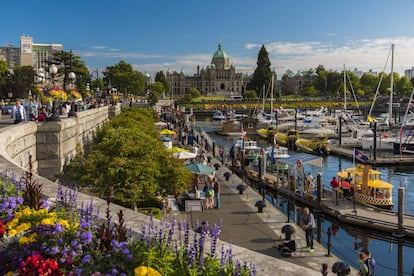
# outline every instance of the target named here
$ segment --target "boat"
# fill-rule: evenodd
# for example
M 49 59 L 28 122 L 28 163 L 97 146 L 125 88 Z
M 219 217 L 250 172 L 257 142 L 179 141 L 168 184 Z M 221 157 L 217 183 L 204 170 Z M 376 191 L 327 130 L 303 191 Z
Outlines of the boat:
M 326 156 L 330 154 L 331 153 L 331 149 L 329 147 L 328 143 L 328 139 L 326 136 L 320 135 L 321 136 L 316 136 L 309 139 L 304 138 L 300 138 L 296 140 L 295 145 L 297 150 L 303 152 L 311 154 L 314 154 L 322 156 Z
M 358 164 L 354 167 L 352 167 L 337 173 L 338 179 L 340 183 L 346 179 L 350 180 L 351 188 L 351 195 L 353 191 L 355 201 L 360 203 L 367 204 L 377 207 L 387 209 L 391 209 L 394 205 L 392 199 L 392 192 L 393 186 L 391 183 L 384 181 L 380 179 L 381 173 L 380 171 L 371 168 L 371 166 L 366 164 Z
M 277 126 L 272 124 L 270 125 L 269 125 L 265 128 L 258 129 L 257 132 L 258 135 L 263 138 L 268 139 L 270 134 L 274 134 L 276 133 L 278 128 L 277 127 Z
M 222 111 L 218 110 L 214 112 L 212 119 L 214 121 L 224 121 L 226 120 L 226 116 L 224 115 Z
M 266 154 L 268 159 L 271 160 L 276 160 L 290 157 L 290 155 L 287 147 L 280 146 L 278 145 L 274 145 L 276 146 L 271 146 L 266 148 L 265 151 Z

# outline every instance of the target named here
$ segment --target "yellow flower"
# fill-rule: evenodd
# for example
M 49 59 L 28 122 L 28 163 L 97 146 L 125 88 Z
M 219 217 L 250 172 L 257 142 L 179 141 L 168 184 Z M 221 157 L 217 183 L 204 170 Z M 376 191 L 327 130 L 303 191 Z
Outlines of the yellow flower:
M 14 229 L 12 229 L 8 231 L 8 236 L 10 237 L 14 237 L 17 233 L 18 232 Z
M 27 237 L 24 237 L 26 236 L 20 238 L 18 242 L 19 242 L 20 245 L 27 244 L 31 243 L 36 241 L 36 233 L 34 233 L 32 234 Z
M 27 207 L 20 212 L 21 216 L 31 216 L 29 215 L 33 214 L 32 210 L 28 207 Z M 16 217 L 18 217 L 17 214 Z
M 150 267 L 146 266 L 139 266 L 134 269 L 135 276 L 161 276 L 161 274 L 156 270 Z
M 3 276 L 11 276 L 16 275 L 14 272 L 10 271 L 8 272 Z
M 53 225 L 55 224 L 55 220 L 52 218 L 44 218 L 41 220 L 41 224 L 48 225 Z
M 61 219 L 61 220 L 58 221 L 58 223 L 62 225 L 65 229 L 69 229 L 70 225 L 68 221 L 66 220 Z
M 17 233 L 19 233 L 30 229 L 31 228 L 31 224 L 29 223 L 23 223 L 19 225 L 15 228 L 15 229 Z
M 20 220 L 16 217 L 14 218 L 5 225 L 6 229 L 12 229 L 16 227 L 19 221 Z

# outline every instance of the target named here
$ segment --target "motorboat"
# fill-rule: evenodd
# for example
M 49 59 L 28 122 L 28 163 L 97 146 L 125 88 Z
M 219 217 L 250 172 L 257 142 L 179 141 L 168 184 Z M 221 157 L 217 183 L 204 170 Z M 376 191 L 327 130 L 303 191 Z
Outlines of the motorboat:
M 224 121 L 226 120 L 226 116 L 224 115 L 222 111 L 218 110 L 214 112 L 212 119 L 214 121 Z
M 311 154 L 317 154 L 315 155 L 325 156 L 330 154 L 331 150 L 328 144 L 328 140 L 326 136 L 320 135 L 322 136 L 316 136 L 309 139 L 303 138 L 298 138 L 295 143 L 296 149 L 299 151 Z
M 356 202 L 367 204 L 386 209 L 392 209 L 393 205 L 392 196 L 393 185 L 390 183 L 380 179 L 381 172 L 370 167 L 372 166 L 365 164 L 358 164 L 354 167 L 352 167 L 337 173 L 340 182 L 347 180 L 350 182 L 351 187 L 351 195 L 353 194 Z

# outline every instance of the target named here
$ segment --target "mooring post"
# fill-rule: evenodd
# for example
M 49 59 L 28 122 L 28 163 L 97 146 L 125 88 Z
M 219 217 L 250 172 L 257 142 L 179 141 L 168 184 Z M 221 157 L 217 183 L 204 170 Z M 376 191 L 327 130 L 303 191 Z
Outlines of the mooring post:
M 329 227 L 327 231 L 328 236 L 327 247 L 328 252 L 327 253 L 325 256 L 327 257 L 331 257 L 332 255 L 330 254 L 331 250 L 331 244 L 332 246 L 331 240 L 332 230 L 331 232 L 331 227 Z

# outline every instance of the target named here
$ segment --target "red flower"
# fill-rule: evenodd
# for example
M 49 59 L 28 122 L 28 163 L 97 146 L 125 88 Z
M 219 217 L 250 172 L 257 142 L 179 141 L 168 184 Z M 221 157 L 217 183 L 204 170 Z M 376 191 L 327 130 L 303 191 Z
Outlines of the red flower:
M 48 259 L 44 260 L 43 257 L 38 253 L 36 253 L 31 256 L 27 256 L 26 261 L 21 262 L 19 271 L 18 275 L 30 275 L 49 276 L 54 275 L 59 276 L 63 275 L 59 268 L 57 261 L 53 259 Z

